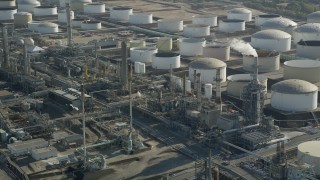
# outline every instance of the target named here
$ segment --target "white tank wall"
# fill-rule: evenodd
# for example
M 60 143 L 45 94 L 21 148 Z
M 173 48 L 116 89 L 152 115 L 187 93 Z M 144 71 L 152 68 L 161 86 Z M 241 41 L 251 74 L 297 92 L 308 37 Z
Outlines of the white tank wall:
M 278 71 L 280 67 L 280 55 L 281 54 L 277 53 L 271 56 L 271 53 L 273 52 L 265 51 L 267 52 L 263 53 L 265 55 L 270 53 L 270 56 L 268 57 L 261 55 L 262 56 L 257 55 L 259 56 L 258 61 L 258 71 L 261 72 L 269 72 Z M 257 59 L 251 56 L 243 56 L 243 66 L 244 70 L 251 72 L 255 71 L 254 70 L 254 67 L 256 60 Z
M 314 60 L 293 60 L 291 61 L 286 61 L 284 64 L 284 70 L 283 75 L 284 79 L 298 79 L 307 81 L 311 83 L 316 83 L 320 82 L 320 61 Z
M 312 170 L 316 175 L 320 175 L 320 159 L 319 155 L 315 154 L 316 153 L 315 150 L 318 150 L 319 145 L 319 141 L 307 141 L 309 142 L 304 142 L 298 145 L 297 155 L 298 163 L 304 164 L 305 163 L 311 165 Z M 301 173 L 300 172 L 300 177 L 304 177 L 305 176 Z M 312 143 L 315 143 L 315 145 L 312 145 Z M 313 149 L 310 149 L 311 148 Z
M 17 12 L 19 13 L 14 14 L 14 24 L 17 26 L 27 26 L 29 22 L 33 21 L 32 20 L 32 14 L 30 13 L 23 12 L 25 13 L 23 13 L 19 12 L 21 13 Z
M 247 22 L 252 21 L 252 15 L 251 11 L 250 13 L 233 13 L 229 12 L 227 15 L 227 19 L 236 19 L 243 20 Z
M 116 20 L 124 21 L 128 21 L 130 17 L 130 15 L 134 14 L 133 13 L 133 9 L 129 9 L 117 10 L 112 8 L 110 12 L 110 18 Z
M 166 19 L 161 19 L 163 20 L 158 20 L 158 30 L 164 32 L 179 32 L 183 30 L 183 22 L 182 20 Z
M 192 93 L 191 92 L 192 89 L 191 88 L 191 81 L 190 80 L 186 80 L 185 82 L 186 92 Z
M 139 73 L 141 74 L 145 74 L 146 72 L 146 67 L 145 63 L 141 63 L 140 61 L 139 66 Z
M 256 16 L 255 19 L 255 24 L 256 26 L 260 26 L 265 22 L 269 20 L 274 18 L 278 18 L 282 16 L 277 15 L 273 15 L 271 16 Z
M 42 4 L 38 1 L 34 1 L 32 4 L 22 3 L 18 4 L 18 11 L 21 12 L 28 12 L 33 13 L 34 11 L 34 7 L 40 6 Z
M 211 45 L 205 45 L 207 46 L 203 47 L 203 57 L 207 57 L 214 58 L 224 61 L 228 61 L 230 58 L 230 46 Z
M 40 8 L 39 8 L 35 7 L 34 10 L 34 15 L 37 16 L 46 16 L 53 15 L 57 15 L 57 7 Z
M 81 27 L 81 25 L 84 20 L 80 19 L 82 20 L 74 19 L 71 21 L 72 26 L 75 27 Z
M 145 47 L 142 48 L 140 47 L 136 48 L 130 48 L 130 61 L 134 62 L 138 61 L 139 62 L 152 62 L 153 55 L 158 52 L 158 50 L 157 48 Z
M 84 13 L 90 14 L 94 14 L 105 13 L 105 4 L 101 3 L 87 3 L 89 4 L 85 4 L 83 5 L 84 9 Z
M 16 4 L 15 0 L 10 0 L 12 1 L 8 0 L 6 1 L 0 1 L 0 7 L 3 7 L 1 8 L 6 7 L 15 7 L 16 5 Z
M 239 98 L 241 98 L 243 88 L 249 84 L 252 78 L 250 74 L 237 74 L 226 77 L 228 81 L 227 86 L 227 91 L 228 95 L 233 96 Z M 262 75 L 258 75 L 258 77 L 259 83 L 265 87 L 263 90 L 263 91 L 267 91 L 267 82 L 268 80 L 266 76 Z
M 42 34 L 46 34 L 57 33 L 58 31 L 58 26 L 53 27 L 51 26 L 43 26 L 39 24 L 36 29 L 36 31 L 37 31 Z
M 36 31 L 38 26 L 41 22 L 33 21 L 32 21 L 28 23 L 28 29 L 32 31 Z
M 134 73 L 139 74 L 140 72 L 139 67 L 140 69 L 140 62 L 134 62 Z
M 276 109 L 286 111 L 294 111 L 292 112 L 301 111 L 311 111 L 317 108 L 318 91 L 314 91 L 314 92 L 303 94 L 288 94 L 276 92 L 272 92 L 271 99 L 271 106 Z
M 146 42 L 143 40 L 132 40 L 130 41 L 129 42 L 129 46 L 130 48 L 137 47 L 145 47 L 146 46 Z
M 153 22 L 153 15 L 150 13 L 135 13 L 131 15 L 130 14 L 129 23 L 134 24 L 149 24 Z
M 201 75 L 201 83 L 203 84 L 208 83 L 212 83 L 216 78 L 216 69 L 205 69 L 193 68 L 189 67 L 189 80 L 191 80 L 191 82 L 194 82 L 194 71 L 195 69 L 197 74 L 200 73 Z M 222 67 L 220 70 L 220 78 L 223 80 L 220 82 L 225 82 L 226 80 L 226 67 Z
M 296 56 L 301 57 L 307 58 L 310 59 L 320 59 L 320 53 L 319 48 L 320 50 L 320 44 L 316 46 L 312 46 L 304 45 L 297 44 L 296 47 Z
M 207 25 L 213 27 L 217 26 L 217 16 L 213 15 L 195 15 L 197 16 L 192 16 L 192 23 L 194 24 L 203 25 Z
M 0 8 L 0 20 L 13 20 L 14 18 L 14 14 L 17 13 L 17 9 L 3 9 L 1 10 Z
M 157 42 L 157 47 L 159 51 L 171 51 L 172 49 L 172 38 L 166 37 L 160 37 Z
M 234 22 L 222 21 L 223 20 L 219 21 L 219 31 L 222 32 L 230 33 L 240 31 L 244 31 L 245 29 L 245 23 L 244 21 L 238 22 Z
M 152 67 L 155 69 L 170 69 L 170 66 L 172 69 L 176 68 L 180 68 L 180 56 L 181 55 L 177 54 L 167 57 L 157 57 L 157 55 L 156 53 L 153 57 L 152 63 Z
M 255 38 L 251 38 L 251 43 L 250 43 L 254 48 L 264 50 L 268 50 L 272 51 L 274 50 L 280 52 L 285 52 L 290 50 L 291 48 L 291 38 L 281 39 L 265 39 Z
M 67 23 L 67 16 L 66 18 L 67 14 L 65 11 L 60 11 L 62 12 L 58 12 L 58 22 L 63 23 Z M 70 14 L 71 20 L 74 19 L 74 11 L 70 11 Z
M 213 98 L 212 97 L 212 84 L 210 83 L 206 83 L 204 88 L 205 90 L 205 97 L 209 99 Z
M 91 23 L 82 22 L 81 25 L 81 29 L 86 30 L 96 30 L 101 29 L 101 22 Z
M 204 25 L 185 25 L 183 29 L 183 35 L 187 37 L 194 38 L 201 37 L 205 37 L 210 35 L 210 26 Z
M 179 42 L 180 54 L 184 56 L 199 56 L 203 54 L 203 45 L 204 47 L 206 42 L 205 40 L 195 39 L 180 39 Z
M 300 40 L 307 41 L 320 41 L 320 33 L 312 33 L 298 32 L 294 31 L 293 34 L 293 40 L 296 45 Z

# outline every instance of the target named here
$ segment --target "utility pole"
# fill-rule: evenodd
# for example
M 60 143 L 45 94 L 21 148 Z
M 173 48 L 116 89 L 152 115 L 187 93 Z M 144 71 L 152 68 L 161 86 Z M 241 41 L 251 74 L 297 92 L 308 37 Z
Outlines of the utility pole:
M 85 131 L 86 127 L 85 120 L 86 122 L 85 117 L 85 107 L 84 103 L 85 99 L 84 90 L 84 85 L 82 82 L 81 89 L 81 94 L 82 108 L 82 112 L 83 128 L 83 149 L 84 151 L 83 152 L 84 160 L 83 165 L 85 170 L 87 166 L 87 161 L 86 146 L 86 140 Z
M 129 132 L 128 145 L 128 151 L 129 153 L 132 152 L 133 148 L 132 141 L 133 123 L 132 107 L 132 64 L 130 64 L 130 69 L 129 84 L 129 91 L 130 107 L 130 128 Z

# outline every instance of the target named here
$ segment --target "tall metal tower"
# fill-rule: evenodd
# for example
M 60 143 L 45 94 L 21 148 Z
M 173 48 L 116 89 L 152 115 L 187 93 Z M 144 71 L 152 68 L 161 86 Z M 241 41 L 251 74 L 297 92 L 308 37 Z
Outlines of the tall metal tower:
M 124 90 L 128 90 L 128 69 L 127 52 L 127 44 L 123 41 L 121 44 L 121 54 L 122 58 L 120 72 L 122 88 Z
M 71 16 L 71 12 L 69 3 L 66 3 L 66 10 L 67 26 L 67 32 L 68 42 L 68 46 L 72 46 L 73 37 L 72 35 L 72 31 Z
M 84 86 L 82 83 L 81 88 L 81 94 L 82 108 L 82 112 L 83 128 L 82 126 L 83 130 L 83 151 L 84 149 L 83 153 L 84 159 L 83 165 L 85 169 L 87 166 L 87 159 L 86 144 L 86 140 L 85 131 L 86 127 L 85 120 L 86 122 L 85 111 L 85 104 L 84 106 L 85 99 L 84 90 Z
M 9 66 L 9 56 L 8 41 L 8 35 L 7 26 L 3 25 L 5 24 L 0 23 L 0 26 L 2 30 L 3 46 L 3 64 L 4 68 L 8 68 Z
M 133 148 L 132 145 L 133 147 L 132 140 L 133 127 L 133 123 L 132 106 L 132 64 L 130 64 L 130 71 L 129 75 L 130 73 L 129 80 L 129 91 L 130 107 L 130 127 L 128 141 L 128 151 L 129 153 L 132 152 Z

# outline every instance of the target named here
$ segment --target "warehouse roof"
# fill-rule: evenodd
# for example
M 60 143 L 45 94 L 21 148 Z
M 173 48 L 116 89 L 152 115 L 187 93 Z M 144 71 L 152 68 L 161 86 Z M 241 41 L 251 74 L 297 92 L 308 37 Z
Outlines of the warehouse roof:
M 277 83 L 273 85 L 272 84 L 271 90 L 276 92 L 288 94 L 302 94 L 318 91 L 318 87 L 313 84 L 303 80 L 295 79 L 289 79 Z
M 10 147 L 17 150 L 29 148 L 27 147 L 33 147 L 43 143 L 47 143 L 47 141 L 46 141 L 42 138 L 37 138 L 39 139 L 34 139 L 26 141 L 17 142 L 12 144 L 8 144 L 8 147 Z

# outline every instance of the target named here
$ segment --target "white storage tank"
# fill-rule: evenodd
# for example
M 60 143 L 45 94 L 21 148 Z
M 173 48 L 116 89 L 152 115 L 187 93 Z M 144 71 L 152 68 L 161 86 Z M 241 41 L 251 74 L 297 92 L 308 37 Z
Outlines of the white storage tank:
M 89 14 L 98 14 L 105 13 L 105 4 L 103 3 L 93 2 L 95 3 L 88 3 L 83 5 L 84 7 L 84 13 Z
M 194 15 L 196 16 L 192 16 L 192 23 L 195 24 L 202 25 L 206 25 L 212 27 L 218 26 L 217 25 L 217 16 L 215 15 Z
M 136 25 L 143 24 L 148 24 L 153 23 L 153 17 L 152 13 L 135 13 L 131 15 L 130 14 L 129 23 L 132 24 L 138 24 Z
M 194 71 L 196 71 L 196 74 L 200 73 L 201 75 L 201 83 L 203 84 L 208 83 L 212 83 L 216 78 L 216 70 L 219 69 L 220 69 L 220 78 L 222 79 L 222 83 L 226 81 L 226 67 L 227 67 L 226 63 L 220 60 L 213 58 L 200 58 L 190 63 L 189 64 L 189 78 L 193 83 L 194 81 Z
M 211 44 L 206 44 L 203 48 L 203 57 L 217 58 L 218 59 L 224 61 L 228 61 L 230 58 L 230 46 L 225 45 Z
M 83 8 L 84 4 L 91 3 L 92 3 L 92 0 L 71 0 L 70 2 L 70 6 L 72 10 L 76 10 L 83 11 Z
M 192 89 L 191 88 L 191 81 L 190 80 L 186 80 L 185 83 L 186 92 L 187 92 L 191 93 Z
M 190 38 L 193 38 L 206 37 L 210 35 L 210 26 L 206 25 L 190 24 L 186 25 L 185 25 L 183 29 L 183 35 Z
M 32 14 L 27 12 L 17 12 L 19 13 L 15 13 L 14 16 L 14 23 L 16 27 L 27 27 L 29 22 L 33 21 L 32 20 Z
M 135 48 L 130 48 L 130 61 L 134 62 L 138 61 L 139 62 L 152 62 L 153 55 L 158 52 L 158 49 L 153 47 L 133 47 Z
M 258 71 L 261 72 L 269 72 L 278 71 L 280 67 L 280 53 L 275 51 L 271 51 L 259 50 L 257 51 L 258 55 Z M 243 56 L 243 66 L 244 70 L 251 72 L 255 71 L 254 70 L 254 66 L 256 61 L 256 58 L 252 56 Z
M 233 96 L 239 98 L 241 98 L 243 91 L 244 87 L 248 85 L 252 80 L 252 78 L 251 74 L 236 74 L 227 77 L 227 93 L 229 96 Z M 262 75 L 258 75 L 258 79 L 259 83 L 260 84 L 264 87 L 263 91 L 267 92 L 267 83 L 268 79 L 266 76 Z
M 307 23 L 320 23 L 320 11 L 315 11 L 317 12 L 314 12 L 308 15 L 307 18 Z
M 291 48 L 291 35 L 283 31 L 271 29 L 267 29 L 269 30 L 263 30 L 256 33 L 251 36 L 251 43 L 250 43 L 254 48 L 258 49 L 274 51 L 283 52 L 289 51 Z
M 280 17 L 278 18 L 274 18 L 266 21 L 262 24 L 261 25 L 261 30 L 271 29 L 275 29 L 280 30 L 286 32 L 290 34 L 292 34 L 294 29 L 297 27 L 297 23 L 287 18 Z
M 265 22 L 271 19 L 278 18 L 282 16 L 275 14 L 263 14 L 261 15 L 256 16 L 255 20 L 255 24 L 256 26 L 260 26 Z
M 140 69 L 140 62 L 136 62 L 138 61 L 134 62 L 134 73 L 139 74 L 140 72 L 139 67 Z
M 320 59 L 320 41 L 299 41 L 296 46 L 296 56 L 301 57 L 312 59 Z
M 165 69 L 169 70 L 170 68 L 174 69 L 176 68 L 180 68 L 180 56 L 178 53 L 168 52 L 161 52 L 154 54 L 152 62 L 152 67 L 155 69 Z
M 0 2 L 0 7 L 15 7 L 16 5 L 16 4 L 15 0 L 3 0 L 1 1 Z
M 72 19 L 71 23 L 73 27 L 81 27 L 81 23 L 84 21 L 88 21 L 86 19 L 82 18 L 76 18 Z
M 67 15 L 66 10 L 60 10 L 58 13 L 58 22 L 63 23 L 67 23 Z M 70 16 L 71 20 L 74 19 L 74 11 L 70 11 Z
M 139 47 L 145 47 L 146 45 L 146 44 L 145 40 L 132 40 L 130 41 L 129 42 L 129 46 L 130 48 Z
M 183 38 L 185 39 L 179 39 L 179 42 L 180 54 L 184 56 L 199 56 L 203 54 L 203 47 L 206 43 L 205 39 L 187 38 Z
M 33 13 L 34 11 L 34 7 L 41 6 L 41 3 L 39 1 L 35 0 L 25 0 L 18 2 L 18 11 L 23 12 L 28 12 Z
M 171 51 L 172 49 L 172 38 L 168 37 L 160 37 L 157 42 L 157 47 L 159 51 L 168 52 L 166 51 Z
M 36 29 L 36 31 L 40 32 L 38 33 L 44 34 L 57 33 L 58 31 L 58 25 L 54 23 L 46 22 L 43 22 L 39 23 Z
M 310 41 L 320 40 L 320 23 L 308 23 L 297 27 L 294 31 L 293 36 L 294 42 L 296 45 L 299 41 L 304 40 L 302 41 L 307 41 L 312 40 Z
M 34 7 L 34 15 L 37 16 L 48 16 L 57 15 L 57 7 L 55 6 L 36 6 L 38 7 Z
M 283 75 L 284 79 L 299 79 L 313 83 L 317 83 L 320 82 L 320 61 L 314 60 L 309 60 L 306 59 L 302 60 L 296 60 L 286 61 L 284 64 L 284 70 Z
M 32 21 L 28 23 L 28 29 L 32 31 L 37 31 L 38 25 L 42 22 L 38 21 Z
M 167 32 L 174 33 L 179 32 L 183 30 L 183 21 L 178 19 L 161 19 L 157 21 L 158 25 L 158 30 L 163 32 Z
M 141 74 L 145 74 L 146 72 L 146 67 L 145 63 L 141 63 L 140 61 L 139 66 L 139 73 Z
M 229 10 L 227 13 L 227 18 L 230 19 L 237 19 L 242 20 L 247 22 L 252 21 L 252 12 L 250 10 L 243 8 L 236 8 Z
M 206 83 L 204 88 L 205 90 L 205 97 L 209 99 L 213 98 L 212 97 L 212 84 L 210 83 Z
M 129 7 L 113 7 L 112 9 L 111 7 L 110 14 L 110 18 L 114 20 L 123 21 L 128 21 L 130 17 L 133 13 L 133 9 Z
M 220 32 L 231 33 L 239 31 L 244 31 L 245 29 L 245 22 L 244 20 L 234 19 L 227 19 L 223 20 L 220 20 L 219 23 L 219 30 Z
M 277 83 L 273 85 L 272 85 L 271 89 L 272 93 L 271 98 L 271 106 L 276 109 L 284 111 L 296 112 L 303 111 L 311 111 L 317 108 L 318 92 L 318 87 L 313 84 L 306 81 L 301 80 L 297 79 L 289 79 Z
M 308 142 L 304 142 L 298 145 L 297 149 L 297 156 L 298 162 L 299 164 L 303 164 L 305 163 L 311 166 L 312 169 L 315 174 L 315 175 L 319 176 L 320 174 L 320 150 L 319 152 L 320 146 L 320 141 L 306 141 Z
M 0 20 L 13 20 L 14 18 L 14 14 L 17 13 L 17 9 L 15 7 L 11 8 L 12 7 L 5 8 L 1 8 L 0 6 Z
M 98 30 L 102 28 L 101 23 L 100 21 L 83 21 L 81 24 L 81 29 L 86 30 Z

